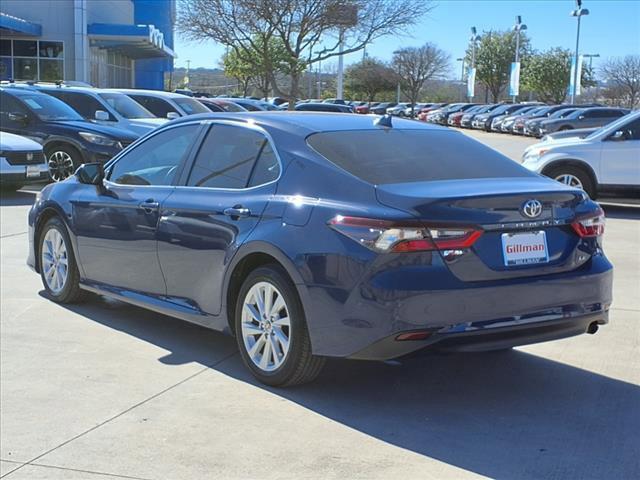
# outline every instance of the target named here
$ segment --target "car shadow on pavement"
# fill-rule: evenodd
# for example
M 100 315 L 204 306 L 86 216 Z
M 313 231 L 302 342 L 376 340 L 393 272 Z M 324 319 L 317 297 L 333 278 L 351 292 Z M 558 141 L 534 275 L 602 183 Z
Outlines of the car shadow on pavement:
M 14 192 L 8 191 L 2 191 L 0 194 L 0 206 L 23 206 L 32 205 L 35 199 L 35 192 L 28 192 L 18 191 Z
M 263 389 L 376 439 L 484 476 L 507 479 L 540 478 L 636 478 L 640 468 L 638 452 L 640 425 L 640 387 L 518 350 L 503 353 L 431 355 L 391 363 L 330 360 L 319 378 L 312 384 L 282 389 L 266 387 L 256 382 L 242 364 L 238 354 L 220 362 L 221 352 L 235 349 L 235 341 L 230 337 L 178 320 L 100 297 L 86 304 L 67 307 L 78 314 L 171 352 L 158 360 L 167 364 L 200 363 L 235 379 Z M 597 341 L 597 337 L 588 336 L 581 341 Z

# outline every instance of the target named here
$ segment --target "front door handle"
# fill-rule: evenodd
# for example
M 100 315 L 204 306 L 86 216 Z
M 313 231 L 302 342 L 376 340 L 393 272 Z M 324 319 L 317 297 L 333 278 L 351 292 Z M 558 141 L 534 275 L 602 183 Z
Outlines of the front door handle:
M 240 205 L 236 205 L 236 206 L 224 209 L 223 211 L 224 215 L 228 216 L 235 220 L 236 220 L 242 217 L 248 217 L 251 213 L 249 209 L 244 207 Z
M 146 213 L 153 213 L 153 212 L 158 210 L 159 208 L 159 202 L 157 202 L 153 199 L 148 199 L 143 202 L 139 204 L 139 207 L 143 209 Z

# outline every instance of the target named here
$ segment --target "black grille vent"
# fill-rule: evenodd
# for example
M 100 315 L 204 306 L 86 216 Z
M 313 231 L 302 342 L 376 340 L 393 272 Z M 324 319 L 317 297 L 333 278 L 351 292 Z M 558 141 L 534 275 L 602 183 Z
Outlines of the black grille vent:
M 1 156 L 5 157 L 10 165 L 29 165 L 40 164 L 44 163 L 44 155 L 42 151 L 27 152 L 21 151 L 23 152 L 2 152 Z

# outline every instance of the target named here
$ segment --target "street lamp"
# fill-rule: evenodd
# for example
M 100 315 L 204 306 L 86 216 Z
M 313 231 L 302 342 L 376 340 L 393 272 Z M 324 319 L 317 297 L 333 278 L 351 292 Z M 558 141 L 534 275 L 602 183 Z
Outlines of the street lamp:
M 579 43 L 580 31 L 581 17 L 584 16 L 589 15 L 589 10 L 585 8 L 582 8 L 582 0 L 576 0 L 576 4 L 577 8 L 572 11 L 570 16 L 577 17 L 577 29 L 576 44 L 574 60 L 573 79 L 573 85 L 571 91 L 571 103 L 574 104 L 575 102 L 576 92 L 578 84 L 578 65 Z
M 514 93 L 512 100 L 514 104 L 516 101 L 517 94 L 515 94 L 517 92 L 519 81 L 519 58 L 520 36 L 520 32 L 527 29 L 526 25 L 522 23 L 520 15 L 516 15 L 516 23 L 513 28 L 516 33 L 516 39 L 515 62 L 515 69 L 512 75 L 517 75 L 518 78 L 515 80 L 514 87 Z
M 476 27 L 474 25 L 471 29 L 471 35 L 470 40 L 472 47 L 472 53 L 470 69 L 470 75 L 468 77 L 468 81 L 475 81 L 475 74 L 471 70 L 475 68 L 475 57 L 476 43 L 482 38 L 477 33 Z M 474 95 L 469 95 L 469 101 L 472 102 Z M 474 93 L 473 88 L 470 93 Z
M 596 54 L 598 53 L 594 54 L 583 54 L 582 56 L 585 58 L 589 58 L 589 69 L 591 73 L 592 68 L 592 64 L 593 58 L 599 58 L 600 56 L 600 54 Z

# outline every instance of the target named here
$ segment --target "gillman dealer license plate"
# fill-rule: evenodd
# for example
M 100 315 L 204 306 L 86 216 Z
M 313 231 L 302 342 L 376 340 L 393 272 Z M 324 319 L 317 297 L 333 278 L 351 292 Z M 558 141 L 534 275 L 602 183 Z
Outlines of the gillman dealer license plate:
M 505 266 L 511 266 L 546 263 L 549 261 L 545 231 L 534 231 L 536 232 L 516 233 L 506 233 L 502 234 L 502 246 L 504 262 Z

